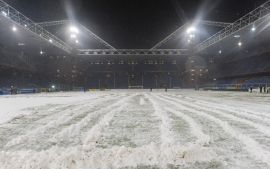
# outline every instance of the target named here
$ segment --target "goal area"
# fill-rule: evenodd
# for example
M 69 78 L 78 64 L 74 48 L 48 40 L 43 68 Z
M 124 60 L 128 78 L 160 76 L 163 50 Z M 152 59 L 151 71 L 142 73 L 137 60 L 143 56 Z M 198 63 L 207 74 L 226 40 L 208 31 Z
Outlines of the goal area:
M 140 85 L 136 85 L 138 86 L 128 86 L 128 89 L 144 89 L 144 87 Z

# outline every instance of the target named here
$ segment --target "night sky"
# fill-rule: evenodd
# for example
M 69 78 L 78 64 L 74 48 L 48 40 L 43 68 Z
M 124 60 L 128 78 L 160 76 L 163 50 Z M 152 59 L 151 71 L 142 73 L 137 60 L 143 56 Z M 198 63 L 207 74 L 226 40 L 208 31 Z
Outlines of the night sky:
M 150 48 L 184 23 L 189 20 L 200 16 L 204 19 L 210 20 L 231 22 L 239 18 L 253 9 L 266 1 L 267 0 L 7 0 L 5 1 L 27 16 L 37 22 L 52 20 L 73 19 L 80 22 L 112 45 L 117 48 Z

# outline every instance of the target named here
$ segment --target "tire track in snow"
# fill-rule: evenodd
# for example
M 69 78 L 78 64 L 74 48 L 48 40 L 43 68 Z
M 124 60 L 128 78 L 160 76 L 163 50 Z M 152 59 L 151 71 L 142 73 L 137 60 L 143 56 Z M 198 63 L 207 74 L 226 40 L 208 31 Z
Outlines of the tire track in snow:
M 251 120 L 243 119 L 240 118 L 229 113 L 213 109 L 211 109 L 211 107 L 203 105 L 197 105 L 196 103 L 183 100 L 176 100 L 182 104 L 186 105 L 186 106 L 194 108 L 198 110 L 202 110 L 218 118 L 228 122 L 231 126 L 234 126 L 234 128 L 239 130 L 240 128 L 240 132 L 252 138 L 262 145 L 262 147 L 268 150 L 269 152 L 270 142 L 270 128 L 261 123 L 257 123 Z M 172 99 L 172 98 L 164 96 L 164 97 L 168 99 Z
M 114 116 L 117 112 L 121 112 L 125 108 L 128 101 L 128 100 L 137 95 L 138 94 L 133 95 L 133 93 L 131 96 L 125 97 L 119 101 L 118 101 L 117 105 L 119 105 L 119 107 L 115 109 L 110 111 L 104 115 L 102 119 L 95 124 L 85 135 L 85 136 L 82 137 L 83 145 L 94 145 L 94 146 L 98 143 L 96 143 L 102 132 L 102 128 L 103 130 L 104 126 L 108 126 L 113 118 L 114 118 Z
M 200 126 L 196 123 L 194 119 L 187 115 L 177 110 L 175 110 L 171 108 L 165 107 L 164 110 L 166 110 L 172 113 L 186 121 L 190 127 L 191 132 L 197 139 L 196 144 L 203 146 L 209 145 L 210 141 L 210 136 L 205 134 L 202 130 Z M 163 101 L 166 102 L 166 100 L 161 98 L 158 98 L 158 99 Z M 156 95 L 155 97 L 157 98 Z
M 103 107 L 90 113 L 88 113 L 77 123 L 71 125 L 52 136 L 51 140 L 55 142 L 59 142 L 63 141 L 67 142 L 65 144 L 69 142 L 73 142 L 75 144 L 83 144 L 82 140 L 84 136 L 88 131 L 90 129 L 94 126 L 99 122 L 100 118 L 102 118 L 113 111 L 118 111 L 118 107 L 120 106 L 120 108 L 126 99 L 125 97 L 117 97 L 112 99 L 115 101 L 119 98 L 123 98 L 118 101 L 111 103 L 113 104 L 108 104 L 109 102 L 102 102 L 102 107 L 106 103 L 106 107 Z M 75 142 L 74 138 L 75 138 L 79 139 Z M 128 96 L 128 98 L 130 97 L 132 96 Z
M 144 94 L 139 93 L 136 97 L 132 98 L 126 108 L 125 111 L 116 113 L 114 117 L 109 126 L 106 126 L 103 133 L 98 142 L 100 147 L 105 148 L 109 148 L 113 146 L 124 146 L 130 148 L 135 148 L 149 144 L 157 142 L 160 138 L 158 123 L 159 124 L 161 120 L 156 118 L 153 113 L 153 108 L 149 100 L 145 98 Z
M 200 140 L 198 140 L 197 144 L 187 143 L 187 145 L 183 145 L 176 142 L 174 138 L 175 133 L 173 133 L 173 129 L 171 125 L 172 121 L 173 120 L 169 118 L 167 113 L 158 101 L 155 101 L 153 95 L 149 95 L 151 96 L 147 96 L 147 97 L 152 103 L 155 110 L 155 115 L 161 119 L 160 133 L 161 131 L 161 140 L 159 160 L 159 166 L 164 167 L 162 168 L 168 167 L 168 164 L 175 164 L 175 166 L 179 162 L 180 166 L 183 161 L 188 160 L 188 159 L 194 162 L 196 162 L 197 161 L 193 159 L 204 159 L 201 161 L 203 161 L 211 160 L 216 157 L 216 154 L 212 151 L 202 146 L 202 144 L 206 144 L 209 143 L 210 138 L 203 133 L 203 132 L 198 130 L 198 128 L 193 130 L 192 128 L 192 130 L 194 135 L 199 133 Z M 192 125 L 196 126 L 195 122 L 186 116 L 184 116 L 183 120 L 187 120 L 187 122 L 193 122 Z M 169 112 L 171 112 L 171 109 L 169 109 Z
M 115 100 L 114 99 L 116 98 L 107 97 L 109 98 L 104 98 L 98 99 L 93 101 L 89 107 L 89 101 L 85 101 L 84 104 L 81 104 L 77 105 L 73 108 L 69 109 L 65 111 L 60 111 L 56 113 L 57 115 L 51 120 L 47 123 L 45 121 L 45 125 L 37 126 L 34 124 L 32 125 L 34 129 L 35 130 L 30 130 L 25 132 L 25 134 L 12 138 L 6 144 L 4 148 L 8 150 L 10 149 L 27 148 L 27 147 L 31 148 L 40 149 L 43 145 L 43 148 L 48 147 L 49 147 L 55 144 L 55 142 L 49 142 L 48 138 L 55 133 L 59 132 L 63 128 L 67 127 L 72 124 L 70 124 L 71 121 L 75 119 L 74 123 L 76 123 L 76 117 L 78 117 L 81 115 L 86 116 L 90 110 L 94 108 L 96 106 L 95 104 L 101 103 L 105 101 Z M 16 131 L 17 130 L 13 128 L 13 130 L 15 130 Z M 27 143 L 26 145 L 24 144 Z
M 190 97 L 186 97 L 182 95 L 180 95 L 182 99 L 183 98 L 189 100 L 193 102 L 193 101 L 200 104 L 207 104 L 211 106 L 213 108 L 229 111 L 240 115 L 247 115 L 253 118 L 257 118 L 261 120 L 266 122 L 267 124 L 267 120 L 269 123 L 270 117 L 270 111 L 268 112 L 261 112 L 253 111 L 242 108 L 229 105 L 227 103 L 223 103 L 222 100 L 215 100 L 216 103 L 212 103 L 214 102 L 210 100 L 208 100 L 204 97 L 200 97 L 196 99 Z M 219 102 L 222 102 L 222 104 L 217 103 Z M 178 97 L 179 95 L 178 96 L 174 95 L 174 96 Z
M 193 108 L 190 108 L 182 104 L 176 100 L 173 101 L 167 100 L 167 102 L 172 104 L 173 105 L 174 105 L 180 109 L 189 111 L 198 115 L 206 118 L 217 124 L 227 133 L 231 136 L 242 142 L 245 146 L 246 151 L 253 157 L 258 161 L 261 161 L 269 165 L 270 165 L 270 152 L 263 149 L 260 144 L 251 138 L 241 133 L 234 130 L 228 123 L 221 120 L 202 111 L 197 110 Z
M 224 106 L 222 102 L 222 104 L 211 103 L 213 102 L 208 101 L 196 100 L 192 98 L 188 98 L 184 96 L 181 95 L 181 97 L 174 95 L 167 95 L 175 98 L 179 98 L 184 99 L 197 105 L 207 107 L 213 110 L 222 111 L 226 113 L 229 113 L 235 116 L 242 118 L 244 118 L 251 121 L 262 123 L 264 123 L 264 125 L 270 126 L 269 120 L 270 122 L 270 117 L 265 116 L 266 113 L 252 112 L 250 112 L 246 110 L 238 109 L 240 110 L 235 110 L 235 108 L 229 105 Z
M 169 163 L 169 162 L 177 160 L 175 159 L 177 158 L 181 158 L 182 154 L 178 154 L 178 152 L 174 149 L 177 145 L 177 144 L 174 139 L 174 135 L 172 131 L 173 131 L 171 124 L 171 120 L 162 109 L 158 103 L 154 100 L 152 95 L 148 95 L 147 93 L 146 97 L 151 103 L 153 105 L 154 111 L 154 115 L 160 119 L 161 120 L 160 129 L 160 137 L 161 141 L 160 146 L 160 157 L 159 166 L 162 166 L 164 169 Z
M 30 132 L 34 130 L 47 124 L 50 120 L 55 118 L 56 115 L 57 117 L 59 113 L 64 113 L 69 111 L 72 109 L 77 109 L 80 105 L 81 107 L 81 103 L 78 105 L 71 104 L 64 106 L 59 106 L 49 109 L 53 112 L 36 112 L 33 114 L 29 115 L 17 116 L 7 123 L 5 123 L 0 126 L 0 147 L 3 147 L 8 141 L 14 137 L 18 137 L 19 136 L 24 135 L 28 132 Z M 61 107 L 63 107 L 62 111 L 57 110 Z
M 168 147 L 174 144 L 175 144 L 175 139 L 174 141 L 173 135 L 174 135 L 172 131 L 171 121 L 172 121 L 168 116 L 164 110 L 162 110 L 162 109 L 158 103 L 152 98 L 153 96 L 146 95 L 146 98 L 150 101 L 154 108 L 154 115 L 160 119 L 161 121 L 160 129 L 161 135 L 161 146 Z
M 250 126 L 254 128 L 263 134 L 268 136 L 269 138 L 270 136 L 270 128 L 254 122 L 250 120 L 240 118 L 231 114 L 226 113 L 219 110 L 214 109 L 216 110 L 211 109 L 211 107 L 203 105 L 196 105 L 196 103 L 192 102 L 187 102 L 182 100 L 178 100 L 178 102 L 181 102 L 183 104 L 188 105 L 192 104 L 192 108 L 197 108 L 195 109 L 206 111 L 210 113 L 225 117 L 227 119 L 230 121 L 234 121 L 242 123 Z M 169 97 L 164 96 L 164 98 L 170 99 L 174 99 Z

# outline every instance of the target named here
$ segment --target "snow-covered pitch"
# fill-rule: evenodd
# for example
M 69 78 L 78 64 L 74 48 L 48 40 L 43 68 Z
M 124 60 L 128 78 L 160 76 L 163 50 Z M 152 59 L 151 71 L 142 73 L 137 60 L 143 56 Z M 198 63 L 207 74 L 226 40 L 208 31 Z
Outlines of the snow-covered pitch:
M 121 169 L 134 168 L 147 169 L 152 168 L 215 169 L 270 169 L 270 95 L 244 93 L 224 92 L 198 92 L 190 90 L 160 91 L 123 91 L 75 93 L 62 93 L 27 95 L 7 96 L 0 96 L 0 169 Z

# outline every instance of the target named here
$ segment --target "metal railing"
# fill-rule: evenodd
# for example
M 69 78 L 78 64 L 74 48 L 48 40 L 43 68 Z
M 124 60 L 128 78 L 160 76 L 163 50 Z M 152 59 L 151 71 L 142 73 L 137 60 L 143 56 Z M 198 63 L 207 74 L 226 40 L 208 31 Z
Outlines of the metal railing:
M 9 19 L 22 28 L 31 32 L 55 46 L 69 53 L 72 51 L 72 48 L 60 39 L 46 30 L 41 26 L 37 24 L 14 8 L 5 2 L 1 0 L 0 1 L 0 15 Z

